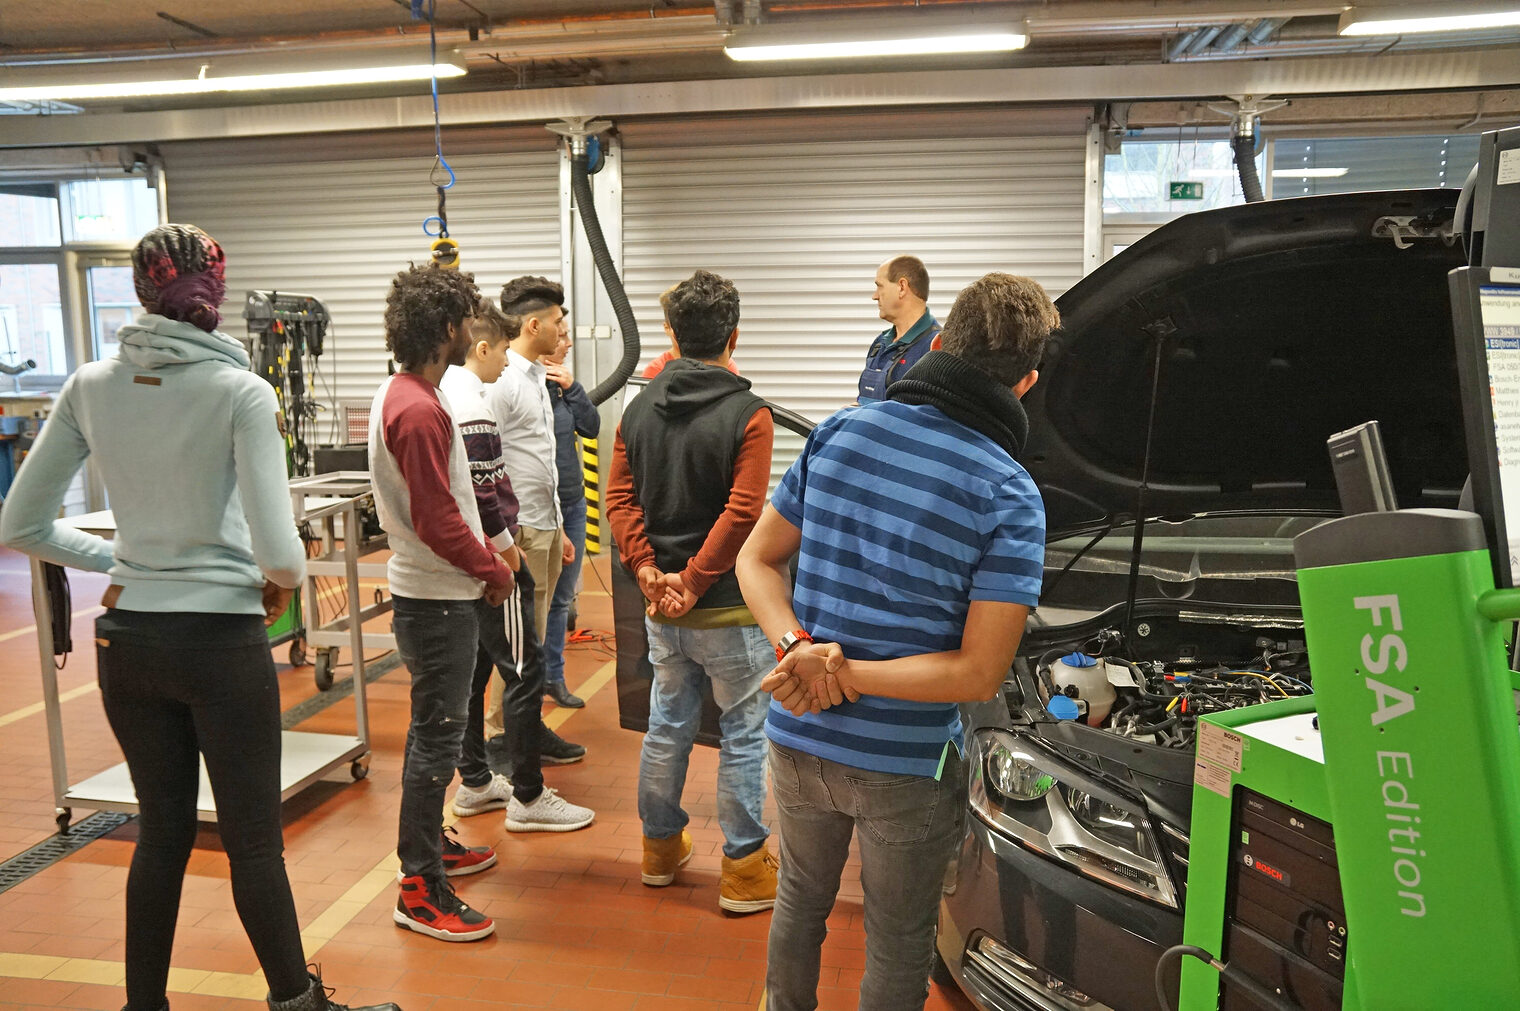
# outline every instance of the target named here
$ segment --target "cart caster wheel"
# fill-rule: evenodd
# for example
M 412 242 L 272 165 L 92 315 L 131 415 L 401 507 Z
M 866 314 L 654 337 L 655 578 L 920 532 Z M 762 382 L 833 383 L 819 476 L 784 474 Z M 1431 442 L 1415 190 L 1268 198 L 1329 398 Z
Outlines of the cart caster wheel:
M 300 667 L 306 665 L 308 661 L 307 646 L 305 639 L 298 637 L 291 642 L 288 658 L 291 667 Z
M 353 780 L 359 781 L 368 777 L 370 758 L 368 754 L 354 760 L 351 764 L 350 772 Z
M 315 653 L 314 664 L 314 679 L 316 687 L 321 691 L 328 691 L 334 684 L 333 659 L 334 650 L 320 649 Z
M 60 834 L 67 834 L 70 828 L 72 816 L 72 810 L 69 808 L 59 808 L 55 810 L 55 820 Z

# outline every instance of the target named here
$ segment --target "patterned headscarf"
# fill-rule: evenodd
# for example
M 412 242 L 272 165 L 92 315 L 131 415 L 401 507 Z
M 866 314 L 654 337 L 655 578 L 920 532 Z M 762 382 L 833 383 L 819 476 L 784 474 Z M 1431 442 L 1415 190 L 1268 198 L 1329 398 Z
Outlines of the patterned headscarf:
M 136 293 L 146 310 L 172 319 L 182 320 L 210 333 L 221 321 L 219 307 L 225 296 L 225 255 L 219 243 L 194 225 L 168 224 L 154 229 L 142 238 L 132 252 L 133 274 Z

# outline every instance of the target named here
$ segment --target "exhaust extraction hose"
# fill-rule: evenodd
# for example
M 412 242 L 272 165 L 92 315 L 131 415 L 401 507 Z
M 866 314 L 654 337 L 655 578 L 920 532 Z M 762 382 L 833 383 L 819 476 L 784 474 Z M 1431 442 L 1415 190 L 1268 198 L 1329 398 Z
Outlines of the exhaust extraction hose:
M 604 238 L 596 212 L 588 168 L 588 156 L 584 150 L 573 155 L 571 162 L 572 191 L 598 272 L 604 284 L 621 329 L 624 347 L 623 355 L 613 373 L 597 385 L 589 394 L 593 404 L 600 405 L 615 395 L 632 375 L 637 364 L 641 347 L 636 320 Z
M 1243 194 L 1247 202 L 1260 202 L 1266 200 L 1255 161 L 1255 135 L 1250 133 L 1242 134 L 1238 133 L 1232 137 L 1231 142 Z

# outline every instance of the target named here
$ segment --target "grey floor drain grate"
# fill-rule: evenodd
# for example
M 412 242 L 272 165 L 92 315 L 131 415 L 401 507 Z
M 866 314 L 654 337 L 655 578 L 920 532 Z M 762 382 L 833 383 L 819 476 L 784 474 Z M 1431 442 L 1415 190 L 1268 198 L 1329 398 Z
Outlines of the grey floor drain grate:
M 282 729 L 293 730 L 297 725 L 353 694 L 352 676 L 334 684 L 332 688 L 318 693 L 293 706 L 282 714 Z M 365 682 L 368 686 L 400 666 L 399 654 L 391 651 L 365 664 Z
M 37 874 L 97 839 L 123 825 L 135 816 L 129 814 L 116 812 L 97 812 L 77 822 L 64 834 L 56 834 L 0 864 L 0 892 L 4 892 Z

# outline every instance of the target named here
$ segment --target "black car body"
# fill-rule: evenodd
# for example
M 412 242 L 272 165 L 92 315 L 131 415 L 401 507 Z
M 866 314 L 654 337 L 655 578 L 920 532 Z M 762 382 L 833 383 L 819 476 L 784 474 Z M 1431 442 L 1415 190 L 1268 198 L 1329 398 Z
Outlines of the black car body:
M 1230 707 L 1310 689 L 1291 553 L 1291 536 L 1339 512 L 1325 439 L 1362 421 L 1379 420 L 1401 506 L 1455 506 L 1466 471 L 1446 275 L 1466 261 L 1450 227 L 1457 192 L 1432 190 L 1355 194 L 1266 202 L 1189 215 L 1160 228 L 1095 271 L 1058 300 L 1064 328 L 1048 349 L 1040 381 L 1026 399 L 1032 433 L 1023 460 L 1042 490 L 1048 514 L 1045 592 L 999 698 L 965 709 L 971 801 L 966 835 L 940 912 L 939 966 L 980 1009 L 1147 1011 L 1157 1006 L 1152 977 L 1160 952 L 1182 939 L 1194 760 L 1190 724 L 1200 706 Z M 1052 717 L 1047 707 L 1059 656 L 1078 651 L 1101 657 L 1112 682 L 1129 682 L 1100 726 Z M 1188 698 L 1192 716 L 1175 711 Z

